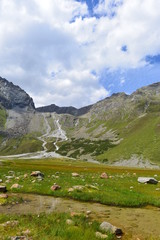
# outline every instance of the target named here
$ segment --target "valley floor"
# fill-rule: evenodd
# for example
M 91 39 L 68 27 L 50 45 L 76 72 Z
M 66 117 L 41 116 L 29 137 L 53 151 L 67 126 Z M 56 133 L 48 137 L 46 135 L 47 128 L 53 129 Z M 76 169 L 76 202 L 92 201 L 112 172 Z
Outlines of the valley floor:
M 26 229 L 30 229 L 30 239 L 39 239 L 41 233 L 42 239 L 98 239 L 95 235 L 96 231 L 100 232 L 99 226 L 104 220 L 122 229 L 124 233 L 123 239 L 159 239 L 160 234 L 159 230 L 160 218 L 160 213 L 159 209 L 160 205 L 160 182 L 156 185 L 143 184 L 139 184 L 137 180 L 139 176 L 146 176 L 155 177 L 159 182 L 160 178 L 160 170 L 145 170 L 133 168 L 111 167 L 107 167 L 106 165 L 89 163 L 64 159 L 19 160 L 4 160 L 0 162 L 0 179 L 2 179 L 1 185 L 5 185 L 8 190 L 8 199 L 4 200 L 0 199 L 0 235 L 0 239 L 11 239 L 8 237 L 22 234 Z M 29 176 L 33 170 L 38 170 L 44 173 L 44 180 Z M 19 224 L 13 228 L 9 226 L 3 227 L 4 222 L 18 220 Z M 52 192 L 51 187 L 55 184 L 62 188 Z M 75 222 L 73 226 L 66 225 L 67 218 Z M 106 172 L 108 178 L 104 179 L 100 177 L 103 172 Z M 109 235 L 107 239 L 114 239 L 114 236 Z M 44 229 L 39 229 L 40 224 L 44 225 Z M 13 188 L 13 184 L 18 184 L 18 188 Z M 57 221 L 60 223 L 58 228 Z

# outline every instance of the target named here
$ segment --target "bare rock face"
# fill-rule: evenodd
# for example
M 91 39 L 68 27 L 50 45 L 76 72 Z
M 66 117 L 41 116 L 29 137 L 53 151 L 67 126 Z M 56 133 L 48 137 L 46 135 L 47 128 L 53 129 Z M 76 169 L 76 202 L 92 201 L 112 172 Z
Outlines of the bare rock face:
M 69 114 L 75 116 L 80 116 L 85 114 L 88 113 L 92 106 L 93 105 L 86 106 L 78 109 L 74 107 L 70 106 L 71 107 L 60 107 L 54 104 L 50 104 L 52 105 L 40 107 L 36 109 L 39 112 L 56 112 L 58 114 Z
M 13 83 L 9 82 L 5 79 L 0 77 L 0 103 L 4 108 L 9 109 L 20 108 L 28 110 L 34 110 L 35 108 L 33 100 L 26 92 L 19 87 L 14 85 Z

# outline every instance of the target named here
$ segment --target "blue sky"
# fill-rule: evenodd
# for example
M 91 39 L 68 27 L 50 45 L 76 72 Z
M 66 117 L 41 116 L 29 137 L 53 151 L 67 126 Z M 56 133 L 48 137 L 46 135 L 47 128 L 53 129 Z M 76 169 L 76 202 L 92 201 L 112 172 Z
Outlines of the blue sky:
M 32 96 L 37 107 L 54 103 L 60 106 L 67 106 L 71 105 L 79 107 L 91 104 L 104 98 L 109 96 L 115 92 L 126 92 L 128 95 L 138 88 L 159 81 L 160 71 L 160 27 L 159 29 L 160 16 L 159 12 L 160 6 L 160 1 L 154 0 L 78 0 L 20 0 L 0 0 L 0 75 L 20 86 Z

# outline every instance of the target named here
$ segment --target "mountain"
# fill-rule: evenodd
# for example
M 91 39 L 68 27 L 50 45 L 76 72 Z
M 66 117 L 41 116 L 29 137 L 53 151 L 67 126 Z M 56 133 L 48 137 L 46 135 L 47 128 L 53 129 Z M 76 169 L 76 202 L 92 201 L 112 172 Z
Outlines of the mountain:
M 35 109 L 33 100 L 25 91 L 0 77 L 0 155 L 6 155 L 40 151 L 46 149 L 45 151 L 55 151 L 61 155 L 86 160 L 96 160 L 110 164 L 133 166 L 140 166 L 151 167 L 153 163 L 160 164 L 160 107 L 160 82 L 151 85 L 143 87 L 134 92 L 130 95 L 123 93 L 116 93 L 111 96 L 92 105 L 78 109 L 71 107 L 59 107 L 54 104 L 48 106 Z M 44 149 L 44 141 L 46 145 Z
M 48 106 L 45 106 L 37 108 L 35 109 L 39 112 L 56 112 L 58 114 L 70 114 L 76 116 L 80 116 L 86 114 L 91 109 L 92 105 L 91 105 L 84 107 L 83 107 L 79 109 L 76 108 L 71 106 L 69 107 L 60 107 L 54 104 L 52 104 Z
M 11 82 L 10 82 L 5 79 L 0 77 L 0 103 L 3 107 L 7 109 L 20 108 L 25 108 L 29 110 L 34 110 L 35 108 L 34 103 L 31 97 L 23 90 L 18 86 L 16 86 Z

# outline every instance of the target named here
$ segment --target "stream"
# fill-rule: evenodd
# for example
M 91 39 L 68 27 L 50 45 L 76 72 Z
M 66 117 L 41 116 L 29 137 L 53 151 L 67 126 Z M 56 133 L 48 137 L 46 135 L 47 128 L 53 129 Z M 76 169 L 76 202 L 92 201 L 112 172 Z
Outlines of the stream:
M 39 214 L 43 212 L 47 213 L 58 212 L 71 212 L 82 213 L 86 214 L 87 211 L 91 211 L 90 215 L 91 220 L 96 220 L 99 222 L 107 221 L 123 230 L 126 236 L 134 236 L 134 238 L 128 238 L 131 239 L 144 239 L 144 237 L 148 237 L 151 235 L 156 237 L 160 236 L 160 208 L 153 207 L 137 208 L 128 208 L 114 207 L 101 204 L 97 203 L 81 202 L 70 199 L 56 198 L 51 196 L 47 196 L 31 194 L 17 194 L 11 194 L 23 198 L 24 201 L 25 202 L 13 205 L 0 206 L 0 213 L 5 214 Z

